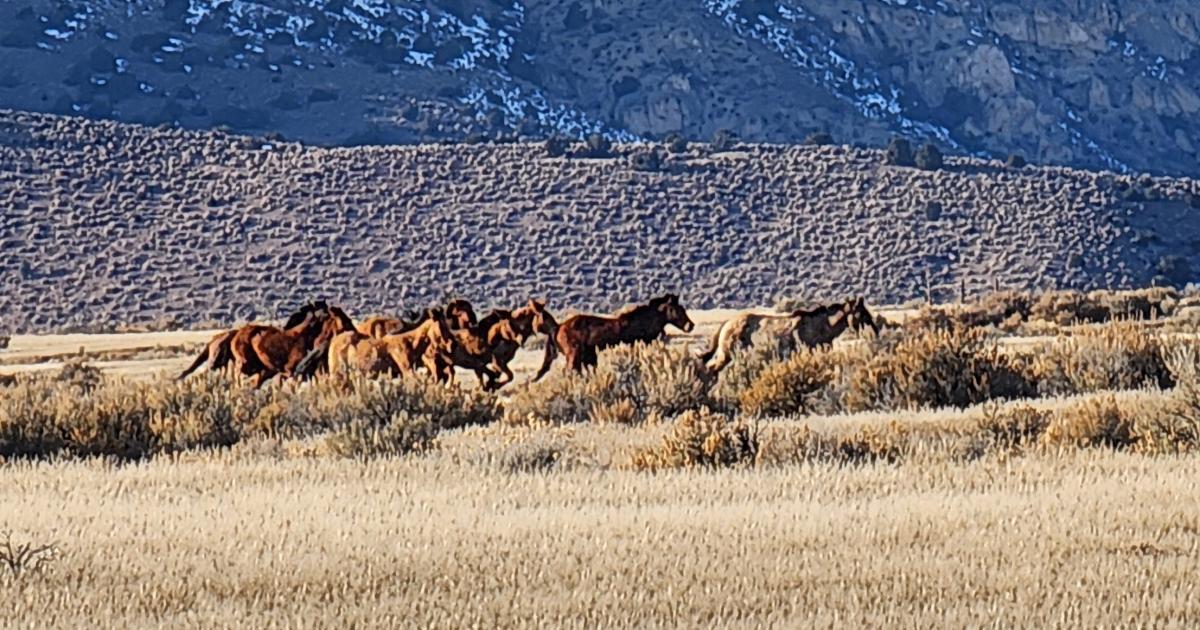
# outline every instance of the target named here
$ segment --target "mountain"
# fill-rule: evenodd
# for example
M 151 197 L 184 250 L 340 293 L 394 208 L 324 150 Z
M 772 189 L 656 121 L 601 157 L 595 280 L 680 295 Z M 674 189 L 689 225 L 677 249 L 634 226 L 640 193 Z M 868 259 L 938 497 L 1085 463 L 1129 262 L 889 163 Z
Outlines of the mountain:
M 600 157 L 577 144 L 561 156 L 549 156 L 543 143 L 326 148 L 216 132 L 151 127 L 0 110 L 0 315 L 0 331 L 41 331 L 153 324 L 163 326 L 218 324 L 280 316 L 313 297 L 326 297 L 356 316 L 416 308 L 458 293 L 481 305 L 512 307 L 532 296 L 547 297 L 556 313 L 571 309 L 611 309 L 664 292 L 679 292 L 689 307 L 764 306 L 783 296 L 811 302 L 862 294 L 878 305 L 927 297 L 946 301 L 999 288 L 1117 288 L 1187 283 L 1200 266 L 1200 181 L 1186 178 L 1134 176 L 1057 167 L 1010 168 L 997 161 L 950 157 L 939 171 L 886 165 L 883 151 L 850 147 L 744 144 L 728 147 L 619 144 Z
M 989 3 L 949 0 L 842 0 L 548 1 L 496 0 L 17 0 L 0 4 L 0 107 L 196 129 L 220 127 L 324 145 L 408 143 L 604 133 L 616 140 L 657 139 L 676 131 L 691 139 L 707 139 L 723 128 L 750 142 L 795 143 L 815 131 L 829 132 L 838 142 L 879 147 L 893 134 L 936 143 L 949 153 L 1002 158 L 1014 152 L 1040 163 L 1166 174 L 1196 174 L 1200 169 L 1200 4 L 1183 0 L 1133 1 L 1028 0 Z

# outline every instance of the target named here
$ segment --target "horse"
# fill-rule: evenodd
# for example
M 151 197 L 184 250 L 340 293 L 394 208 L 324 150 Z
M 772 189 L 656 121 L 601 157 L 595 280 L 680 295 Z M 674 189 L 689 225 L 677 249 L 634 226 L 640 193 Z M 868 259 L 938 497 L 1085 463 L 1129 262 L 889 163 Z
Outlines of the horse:
M 442 376 L 437 362 L 439 356 L 453 352 L 455 341 L 443 311 L 439 308 L 429 309 L 419 326 L 406 332 L 376 338 L 364 334 L 356 328 L 345 330 L 332 337 L 328 344 L 327 353 L 328 366 L 331 373 L 353 371 L 371 374 L 406 375 L 413 374 L 419 366 L 425 366 L 436 379 Z M 310 375 L 316 371 L 306 364 L 305 373 Z
M 329 318 L 328 310 L 309 312 L 299 324 L 282 330 L 271 326 L 251 325 L 239 329 L 230 343 L 234 364 L 242 375 L 255 376 L 255 388 L 277 374 L 291 375 L 296 365 L 302 361 L 312 348 L 317 338 L 322 332 Z
M 414 312 L 408 314 L 408 318 L 390 318 L 379 316 L 370 317 L 359 324 L 357 329 L 361 334 L 376 338 L 410 331 L 416 328 L 424 321 L 423 314 Z M 476 314 L 471 304 L 466 299 L 457 298 L 449 300 L 443 309 L 450 328 L 457 331 L 477 324 Z
M 314 341 L 312 348 L 308 353 L 294 368 L 293 374 L 302 378 L 308 378 L 316 375 L 316 373 L 328 367 L 328 354 L 331 342 L 339 334 L 357 330 L 352 320 L 340 307 L 330 306 L 327 310 L 329 316 L 326 320 L 320 332 Z
M 231 344 L 234 337 L 245 326 L 218 333 L 212 338 L 189 367 L 178 376 L 176 380 L 182 380 L 206 363 L 209 363 L 209 370 L 216 371 L 226 368 L 234 359 Z M 285 329 L 298 325 L 310 313 L 326 311 L 328 307 L 325 301 L 319 300 L 315 302 L 310 302 L 289 316 L 284 324 Z
M 677 295 L 669 294 L 651 300 L 646 304 L 622 310 L 613 316 L 583 315 L 571 316 L 561 324 L 547 342 L 543 363 L 533 381 L 539 381 L 548 371 L 560 350 L 565 356 L 569 370 L 580 372 L 586 367 L 594 367 L 598 362 L 597 351 L 616 345 L 654 341 L 663 336 L 667 323 L 685 332 L 691 332 L 695 325 L 689 318 Z
M 511 382 L 515 377 L 508 365 L 515 357 L 516 352 L 536 331 L 551 335 L 558 327 L 552 315 L 545 310 L 546 302 L 530 299 L 527 304 L 513 311 L 496 309 L 479 321 L 477 325 L 464 330 L 453 331 L 458 343 L 454 352 L 440 360 L 444 378 L 453 381 L 453 366 L 463 367 L 474 371 L 483 389 L 493 391 Z
M 753 313 L 742 313 L 724 322 L 711 339 L 708 349 L 698 356 L 715 376 L 732 361 L 736 348 L 752 346 L 757 334 L 779 340 L 788 351 L 798 342 L 810 348 L 828 346 L 849 327 L 859 330 L 870 326 L 878 335 L 879 328 L 870 312 L 866 308 L 861 297 L 839 303 L 819 306 L 812 309 L 800 309 L 784 315 Z

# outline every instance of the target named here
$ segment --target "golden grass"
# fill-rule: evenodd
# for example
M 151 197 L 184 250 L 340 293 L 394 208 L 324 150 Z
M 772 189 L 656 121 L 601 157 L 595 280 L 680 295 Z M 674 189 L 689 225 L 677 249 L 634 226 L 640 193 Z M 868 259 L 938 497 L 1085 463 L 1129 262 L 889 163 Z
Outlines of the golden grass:
M 225 455 L 112 467 L 92 462 L 20 464 L 5 468 L 0 491 L 5 524 L 22 539 L 61 540 L 61 556 L 47 571 L 3 585 L 7 622 L 25 627 L 132 626 L 211 627 L 370 625 L 437 627 L 544 625 L 564 626 L 827 625 L 875 626 L 1186 625 L 1200 613 L 1194 588 L 1200 506 L 1195 500 L 1200 461 L 1195 456 L 1152 458 L 1108 451 L 1074 451 L 1066 455 L 913 465 L 812 463 L 797 467 L 644 473 L 617 470 L 503 474 L 436 455 L 362 462 L 333 459 L 263 460 Z
M 0 446 L 26 445 L 37 458 L 0 463 L 0 532 L 11 531 L 9 550 L 49 549 L 25 570 L 0 572 L 5 627 L 517 626 L 1188 626 L 1200 615 L 1194 584 L 1200 541 L 1200 356 L 1191 344 L 1167 344 L 1140 327 L 1118 324 L 1082 331 L 1031 361 L 1008 356 L 983 332 L 931 327 L 835 350 L 749 357 L 754 365 L 726 374 L 713 394 L 683 349 L 653 345 L 605 354 L 595 374 L 513 389 L 508 399 L 416 381 L 331 381 L 251 391 L 210 376 L 178 384 L 113 382 L 80 365 L 57 377 L 28 377 L 0 393 Z M 1002 402 L 994 375 L 1003 369 L 1039 384 L 1055 365 L 1069 394 Z M 141 445 L 132 461 L 62 456 L 123 455 L 123 439 Z M 875 392 L 872 405 L 846 405 L 853 387 Z M 1166 372 L 1175 388 L 1111 391 L 1115 387 L 1154 384 Z

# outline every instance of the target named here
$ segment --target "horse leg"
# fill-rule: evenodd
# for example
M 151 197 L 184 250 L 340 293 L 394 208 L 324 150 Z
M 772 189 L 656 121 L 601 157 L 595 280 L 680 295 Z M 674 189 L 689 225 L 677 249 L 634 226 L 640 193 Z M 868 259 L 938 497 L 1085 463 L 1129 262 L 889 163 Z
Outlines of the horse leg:
M 598 354 L 597 349 L 593 346 L 587 346 L 582 353 L 582 366 L 595 368 L 598 363 Z
M 545 348 L 543 362 L 532 381 L 535 382 L 541 379 L 550 369 L 557 355 L 558 348 L 553 335 L 548 335 L 545 344 Z

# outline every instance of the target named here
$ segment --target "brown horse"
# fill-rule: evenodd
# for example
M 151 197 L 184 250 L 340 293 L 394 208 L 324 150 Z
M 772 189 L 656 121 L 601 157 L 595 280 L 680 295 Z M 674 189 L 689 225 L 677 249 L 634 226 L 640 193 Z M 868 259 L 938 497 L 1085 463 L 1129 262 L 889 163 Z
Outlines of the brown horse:
M 230 342 L 234 364 L 240 373 L 247 376 L 255 376 L 255 388 L 279 373 L 289 377 L 296 366 L 303 360 L 325 328 L 329 315 L 327 311 L 309 312 L 299 324 L 285 329 L 261 325 L 251 325 L 239 329 Z
M 363 334 L 357 329 L 346 330 L 334 336 L 328 346 L 327 355 L 330 372 L 356 371 L 371 374 L 408 375 L 414 373 L 419 366 L 425 366 L 436 379 L 441 377 L 438 361 L 439 356 L 454 352 L 455 339 L 443 312 L 439 307 L 428 311 L 423 321 L 417 328 L 402 333 L 375 338 Z
M 177 377 L 178 380 L 184 379 L 207 362 L 210 370 L 215 371 L 224 369 L 234 360 L 231 344 L 234 337 L 244 327 L 226 331 L 215 335 L 195 359 L 192 364 Z M 287 329 L 298 325 L 308 314 L 326 311 L 328 307 L 324 300 L 310 302 L 288 317 L 283 327 Z
M 514 375 L 508 365 L 515 357 L 516 351 L 537 331 L 551 336 L 557 328 L 557 323 L 546 309 L 544 301 L 530 299 L 527 304 L 513 311 L 495 309 L 471 328 L 453 332 L 458 342 L 455 352 L 441 358 L 443 377 L 453 381 L 453 366 L 463 367 L 474 371 L 482 387 L 487 390 L 495 390 L 513 381 Z
M 407 332 L 416 328 L 424 321 L 423 314 L 410 313 L 408 319 L 382 317 L 378 316 L 369 317 L 358 325 L 357 329 L 361 334 L 375 338 Z M 454 330 L 461 330 L 477 324 L 476 314 L 471 304 L 466 299 L 456 298 L 449 301 L 443 310 L 449 326 Z
M 565 355 L 569 369 L 577 372 L 597 364 L 597 351 L 616 345 L 657 340 L 663 335 L 666 325 L 670 324 L 687 333 L 694 329 L 694 324 L 689 318 L 677 295 L 667 294 L 642 305 L 620 311 L 614 316 L 578 315 L 570 317 L 561 324 L 547 342 L 543 363 L 533 381 L 540 380 L 549 370 L 559 350 Z
M 707 350 L 699 357 L 715 375 L 731 362 L 737 349 L 752 346 L 756 338 L 763 336 L 776 340 L 786 352 L 790 352 L 798 342 L 809 348 L 828 346 L 849 327 L 859 330 L 869 326 L 878 334 L 879 328 L 861 297 L 806 310 L 802 309 L 783 315 L 752 313 L 742 313 L 723 323 L 713 336 Z

